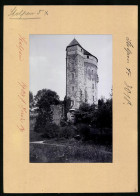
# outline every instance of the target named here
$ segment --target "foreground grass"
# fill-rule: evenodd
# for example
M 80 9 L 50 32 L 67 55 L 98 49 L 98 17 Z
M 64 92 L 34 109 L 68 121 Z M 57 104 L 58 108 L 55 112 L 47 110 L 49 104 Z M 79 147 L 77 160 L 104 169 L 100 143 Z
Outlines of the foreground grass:
M 89 162 L 93 163 L 94 162 L 112 162 L 112 147 L 110 146 L 93 144 L 95 143 L 93 141 L 89 142 L 83 141 L 78 141 L 74 139 L 68 140 L 56 140 L 50 139 L 52 140 L 45 140 L 44 142 L 40 143 L 30 143 L 30 162 L 43 163 L 84 163 Z

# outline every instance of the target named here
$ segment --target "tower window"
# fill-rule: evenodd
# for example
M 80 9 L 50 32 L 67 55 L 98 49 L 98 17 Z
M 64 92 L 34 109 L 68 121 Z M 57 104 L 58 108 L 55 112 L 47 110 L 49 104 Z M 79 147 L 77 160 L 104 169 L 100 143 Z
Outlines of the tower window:
M 72 91 L 74 91 L 74 86 L 72 86 Z
M 74 80 L 74 73 L 72 73 L 72 80 Z
M 91 77 L 93 82 L 93 69 L 92 71 L 92 76 Z
M 92 84 L 92 89 L 94 89 L 94 84 Z
M 88 77 L 90 81 L 91 79 L 91 72 L 89 68 L 88 70 Z
M 93 97 L 93 103 L 94 101 L 94 95 Z
M 86 57 L 89 59 L 89 56 Z

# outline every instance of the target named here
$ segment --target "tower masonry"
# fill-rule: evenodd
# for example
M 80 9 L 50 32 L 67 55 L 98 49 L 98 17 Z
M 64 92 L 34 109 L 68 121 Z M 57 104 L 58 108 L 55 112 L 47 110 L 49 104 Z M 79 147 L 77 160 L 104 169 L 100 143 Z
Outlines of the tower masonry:
M 72 108 L 77 109 L 79 108 L 80 104 L 84 102 L 90 104 L 97 104 L 98 102 L 98 80 L 99 82 L 97 71 L 98 67 L 98 59 L 87 51 L 80 45 L 76 39 L 73 39 L 71 43 L 66 47 L 66 94 L 67 98 L 70 97 L 72 105 Z

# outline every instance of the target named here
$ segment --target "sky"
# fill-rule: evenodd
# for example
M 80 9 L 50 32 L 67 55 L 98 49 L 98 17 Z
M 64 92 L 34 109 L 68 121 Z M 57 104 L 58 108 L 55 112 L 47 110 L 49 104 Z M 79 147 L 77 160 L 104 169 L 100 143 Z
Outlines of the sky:
M 110 97 L 112 86 L 112 35 L 30 35 L 30 53 L 29 57 L 30 71 L 30 91 L 36 96 L 37 91 L 45 88 L 50 89 L 57 92 L 60 97 L 60 100 L 63 100 L 66 93 L 66 46 L 75 38 L 80 44 L 83 48 L 98 58 L 98 74 L 99 78 L 98 89 L 98 98 L 105 97 L 106 99 Z

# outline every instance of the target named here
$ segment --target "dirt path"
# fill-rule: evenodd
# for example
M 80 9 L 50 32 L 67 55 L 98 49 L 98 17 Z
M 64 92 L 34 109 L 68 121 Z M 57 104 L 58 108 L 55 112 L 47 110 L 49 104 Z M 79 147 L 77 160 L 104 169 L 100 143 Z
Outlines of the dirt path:
M 54 144 L 46 143 L 43 141 L 33 141 L 35 142 L 30 142 L 30 144 L 40 144 L 52 146 L 58 146 L 56 147 L 63 146 L 63 147 L 67 145 L 59 144 Z
M 66 146 L 66 144 L 59 144 L 53 143 L 55 144 L 45 143 L 45 141 L 33 141 L 35 142 L 30 142 L 30 144 L 39 144 L 51 146 L 58 147 L 66 147 Z M 112 152 L 103 150 L 100 149 L 100 152 L 111 154 L 112 154 Z M 73 147 L 75 145 L 71 144 L 68 144 L 67 146 L 69 147 Z

